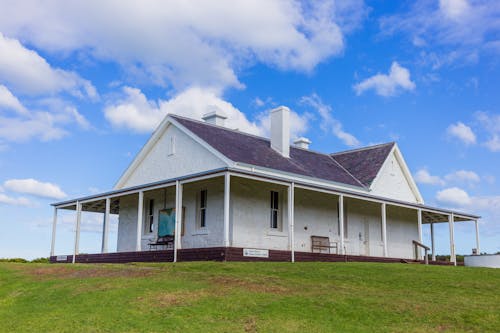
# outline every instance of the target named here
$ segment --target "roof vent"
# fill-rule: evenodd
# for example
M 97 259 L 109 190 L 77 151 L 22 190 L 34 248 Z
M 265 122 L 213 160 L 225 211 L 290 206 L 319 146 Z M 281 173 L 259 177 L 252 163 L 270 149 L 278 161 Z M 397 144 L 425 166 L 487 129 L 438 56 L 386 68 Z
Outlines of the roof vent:
M 203 115 L 202 119 L 206 122 L 210 124 L 221 126 L 224 126 L 225 121 L 228 117 L 217 107 L 214 106 L 210 108 L 213 110 Z
M 289 127 L 290 117 L 290 109 L 284 106 L 281 106 L 277 108 L 270 111 L 271 125 L 271 148 L 278 152 L 284 157 L 288 158 L 290 149 L 290 131 Z
M 304 149 L 309 149 L 309 144 L 310 146 L 311 142 L 308 138 L 302 137 L 300 137 L 293 142 L 296 147 Z

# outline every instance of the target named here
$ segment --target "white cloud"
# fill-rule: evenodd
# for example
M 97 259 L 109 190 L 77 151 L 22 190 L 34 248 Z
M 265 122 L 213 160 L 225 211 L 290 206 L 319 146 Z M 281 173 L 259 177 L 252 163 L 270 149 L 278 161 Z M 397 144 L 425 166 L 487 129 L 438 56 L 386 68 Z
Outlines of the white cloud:
M 467 183 L 476 183 L 480 182 L 481 179 L 479 175 L 473 171 L 467 170 L 459 170 L 457 171 L 446 175 L 445 178 L 448 182 Z
M 0 193 L 0 204 L 12 205 L 19 206 L 33 206 L 32 202 L 28 199 L 23 197 L 14 198 L 7 195 L 3 193 Z
M 450 19 L 457 20 L 463 17 L 470 9 L 470 7 L 467 0 L 439 0 L 439 8 L 446 17 Z
M 402 90 L 413 91 L 417 85 L 410 79 L 410 73 L 408 69 L 401 66 L 396 62 L 393 62 L 390 69 L 389 74 L 377 74 L 353 86 L 358 96 L 368 90 L 375 90 L 376 93 L 381 96 L 388 97 L 396 95 Z
M 85 96 L 93 99 L 97 98 L 97 92 L 90 82 L 81 78 L 78 74 L 60 69 L 51 67 L 44 58 L 34 51 L 24 47 L 18 40 L 6 37 L 0 31 L 0 83 L 4 83 L 17 93 L 31 95 L 55 94 L 64 91 L 68 92 L 73 95 L 81 97 Z M 10 6 L 3 6 L 4 9 Z
M 358 27 L 368 12 L 362 0 L 347 1 L 328 1 L 305 3 L 297 1 L 261 0 L 238 2 L 227 0 L 213 2 L 193 0 L 173 3 L 161 1 L 149 1 L 146 7 L 142 2 L 130 1 L 45 2 L 43 6 L 34 1 L 11 2 L 0 11 L 0 30 L 7 35 L 24 41 L 41 50 L 65 55 L 74 52 L 83 52 L 95 59 L 118 62 L 130 73 L 142 73 L 159 85 L 172 86 L 181 91 L 192 85 L 213 88 L 241 87 L 236 71 L 257 61 L 284 70 L 311 71 L 319 63 L 333 56 L 342 54 L 345 44 L 345 35 Z
M 449 204 L 456 207 L 456 206 L 460 207 L 467 206 L 471 203 L 471 199 L 466 191 L 457 187 L 451 187 L 437 192 L 436 199 L 442 203 Z
M 500 152 L 500 115 L 496 114 L 490 114 L 486 112 L 479 111 L 475 113 L 475 117 L 484 130 L 489 134 L 489 139 L 483 143 L 486 148 L 493 152 Z
M 324 104 L 320 97 L 316 94 L 313 94 L 309 96 L 304 96 L 300 99 L 302 104 L 312 107 L 319 115 L 321 120 L 320 122 L 320 126 L 323 131 L 330 132 L 332 133 L 345 144 L 351 147 L 355 147 L 360 145 L 360 141 L 353 135 L 345 131 L 341 122 L 336 119 L 332 117 L 332 108 L 328 105 Z
M 462 64 L 466 62 L 478 62 L 479 54 L 489 49 L 497 53 L 500 49 L 488 47 L 497 41 L 500 30 L 500 25 L 498 19 L 500 15 L 500 2 L 493 0 L 476 0 L 472 1 L 460 0 L 440 0 L 437 6 L 435 1 L 423 0 L 413 1 L 409 11 L 381 18 L 379 23 L 383 35 L 406 34 L 414 46 L 432 51 L 433 56 L 443 65 Z
M 3 85 L 0 84 L 0 110 L 3 109 L 10 109 L 17 112 L 21 114 L 25 114 L 29 112 L 26 109 L 22 104 L 17 97 L 12 94 L 8 88 Z
M 465 144 L 468 145 L 475 144 L 476 142 L 476 136 L 470 127 L 461 122 L 457 122 L 456 124 L 451 124 L 447 129 L 447 133 L 450 137 L 454 137 L 457 138 Z
M 137 88 L 123 87 L 124 97 L 116 101 L 104 109 L 105 118 L 115 127 L 132 130 L 139 133 L 145 133 L 153 131 L 167 114 L 171 113 L 202 121 L 203 115 L 215 109 L 222 111 L 227 117 L 225 124 L 226 127 L 257 135 L 268 136 L 270 126 L 268 112 L 263 112 L 256 117 L 255 121 L 251 121 L 239 110 L 230 103 L 222 99 L 212 90 L 193 87 L 167 100 L 151 101 Z M 291 111 L 290 129 L 292 137 L 302 134 L 307 130 L 307 118 Z
M 8 190 L 19 193 L 30 194 L 39 197 L 45 198 L 62 199 L 67 195 L 62 191 L 58 185 L 47 182 L 41 182 L 37 180 L 29 178 L 31 179 L 11 179 L 4 182 L 3 187 Z
M 445 183 L 439 176 L 435 176 L 430 174 L 427 169 L 424 168 L 417 171 L 414 176 L 415 181 L 422 184 L 437 185 L 444 185 Z

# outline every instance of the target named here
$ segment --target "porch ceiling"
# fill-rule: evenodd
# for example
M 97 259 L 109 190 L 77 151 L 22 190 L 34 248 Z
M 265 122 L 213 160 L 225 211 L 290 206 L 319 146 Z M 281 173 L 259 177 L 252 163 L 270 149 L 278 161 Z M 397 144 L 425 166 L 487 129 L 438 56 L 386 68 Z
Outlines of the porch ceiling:
M 438 213 L 429 211 L 422 210 L 422 223 L 424 224 L 437 223 L 447 223 L 448 221 L 449 215 L 447 214 Z M 454 222 L 471 221 L 471 219 L 468 219 L 464 217 L 454 215 Z
M 105 209 L 106 201 L 104 198 L 103 200 L 99 200 L 85 203 L 82 204 L 82 211 L 88 212 L 105 213 Z M 119 209 L 120 199 L 118 198 L 112 198 L 110 204 L 110 213 L 113 214 L 119 214 Z M 67 206 L 60 209 L 71 210 L 76 210 L 76 205 L 71 205 L 73 206 Z

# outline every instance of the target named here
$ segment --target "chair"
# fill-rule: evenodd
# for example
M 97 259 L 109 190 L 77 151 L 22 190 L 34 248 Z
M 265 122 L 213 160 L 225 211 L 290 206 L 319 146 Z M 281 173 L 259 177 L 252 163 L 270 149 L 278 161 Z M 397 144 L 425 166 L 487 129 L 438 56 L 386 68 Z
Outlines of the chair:
M 327 253 L 332 254 L 331 249 L 335 249 L 335 254 L 338 254 L 338 243 L 336 242 L 330 242 L 329 237 L 323 236 L 311 236 L 311 250 L 313 253 L 318 250 L 318 253 Z

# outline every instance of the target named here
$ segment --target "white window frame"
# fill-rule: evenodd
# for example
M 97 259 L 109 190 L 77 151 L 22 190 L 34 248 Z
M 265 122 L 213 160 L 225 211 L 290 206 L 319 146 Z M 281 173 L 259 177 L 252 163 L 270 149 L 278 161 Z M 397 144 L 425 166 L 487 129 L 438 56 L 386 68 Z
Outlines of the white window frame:
M 281 192 L 276 190 L 271 190 L 270 193 L 270 200 L 269 205 L 270 203 L 269 209 L 270 207 L 269 224 L 269 229 L 275 231 L 281 231 L 282 229 L 282 208 Z M 275 200 L 274 195 L 277 195 L 277 200 Z M 276 221 L 274 221 L 274 216 L 276 216 Z M 276 222 L 276 224 L 274 227 L 274 222 Z
M 173 134 L 170 138 L 169 143 L 168 156 L 174 155 L 175 153 L 175 137 Z
M 155 202 L 154 198 L 150 198 L 152 199 L 148 199 L 147 204 L 145 211 L 145 216 L 144 231 L 144 235 L 150 235 L 154 233 L 154 214 Z
M 198 214 L 198 221 L 197 225 L 199 229 L 201 229 L 205 230 L 207 227 L 207 217 L 208 195 L 208 190 L 206 189 L 201 189 L 198 193 L 198 203 L 197 208 Z M 203 199 L 203 195 L 205 196 L 204 201 Z M 201 225 L 203 221 L 204 225 Z

